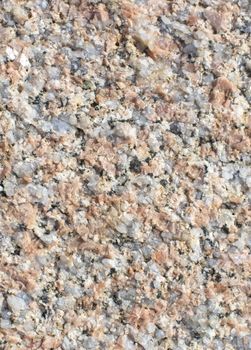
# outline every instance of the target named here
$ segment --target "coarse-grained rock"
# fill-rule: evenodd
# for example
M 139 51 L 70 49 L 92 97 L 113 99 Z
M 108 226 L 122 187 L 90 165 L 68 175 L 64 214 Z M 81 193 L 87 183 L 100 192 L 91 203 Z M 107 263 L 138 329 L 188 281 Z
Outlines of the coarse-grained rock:
M 249 304 L 250 284 L 250 255 L 251 121 L 250 0 L 192 0 L 100 0 L 2 0 L 0 4 L 0 349 L 127 350 L 246 350 L 251 348 Z

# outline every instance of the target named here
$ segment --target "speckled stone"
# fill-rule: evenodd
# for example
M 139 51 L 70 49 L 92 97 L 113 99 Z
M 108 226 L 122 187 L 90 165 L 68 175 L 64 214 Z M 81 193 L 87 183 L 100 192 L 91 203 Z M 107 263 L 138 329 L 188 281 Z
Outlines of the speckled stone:
M 152 0 L 2 0 L 0 4 L 0 350 L 52 349 L 73 350 L 251 350 L 250 318 L 248 306 L 250 294 L 250 255 L 251 121 L 250 0 L 178 0 L 174 1 Z

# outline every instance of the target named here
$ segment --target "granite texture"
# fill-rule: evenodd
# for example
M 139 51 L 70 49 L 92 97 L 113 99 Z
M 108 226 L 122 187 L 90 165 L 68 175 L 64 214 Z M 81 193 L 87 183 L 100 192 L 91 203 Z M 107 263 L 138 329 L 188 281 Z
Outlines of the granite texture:
M 251 56 L 251 3 L 247 0 L 226 1 L 214 0 L 102 0 L 1 0 L 0 5 L 0 350 L 52 349 L 77 350 L 251 350 L 250 313 L 250 198 L 251 176 L 250 158 L 251 142 Z

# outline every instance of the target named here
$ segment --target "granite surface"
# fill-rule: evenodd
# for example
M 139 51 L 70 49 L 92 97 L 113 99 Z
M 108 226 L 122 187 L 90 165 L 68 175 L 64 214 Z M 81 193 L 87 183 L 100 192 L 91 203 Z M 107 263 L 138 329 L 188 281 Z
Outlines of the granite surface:
M 0 350 L 50 349 L 77 350 L 251 350 L 250 313 L 250 260 L 251 115 L 250 111 L 251 95 L 251 3 L 247 0 L 172 0 L 0 0 Z

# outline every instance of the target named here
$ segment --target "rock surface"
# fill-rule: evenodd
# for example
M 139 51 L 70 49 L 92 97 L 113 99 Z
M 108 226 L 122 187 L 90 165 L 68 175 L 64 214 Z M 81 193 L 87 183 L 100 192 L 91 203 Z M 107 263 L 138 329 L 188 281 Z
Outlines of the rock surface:
M 250 257 L 251 119 L 250 2 L 246 0 L 178 0 L 174 1 L 154 0 L 2 0 L 0 4 L 0 350 L 46 349 L 81 350 L 91 349 L 124 350 L 247 350 L 251 348 L 250 317 L 248 307 L 250 292 Z

